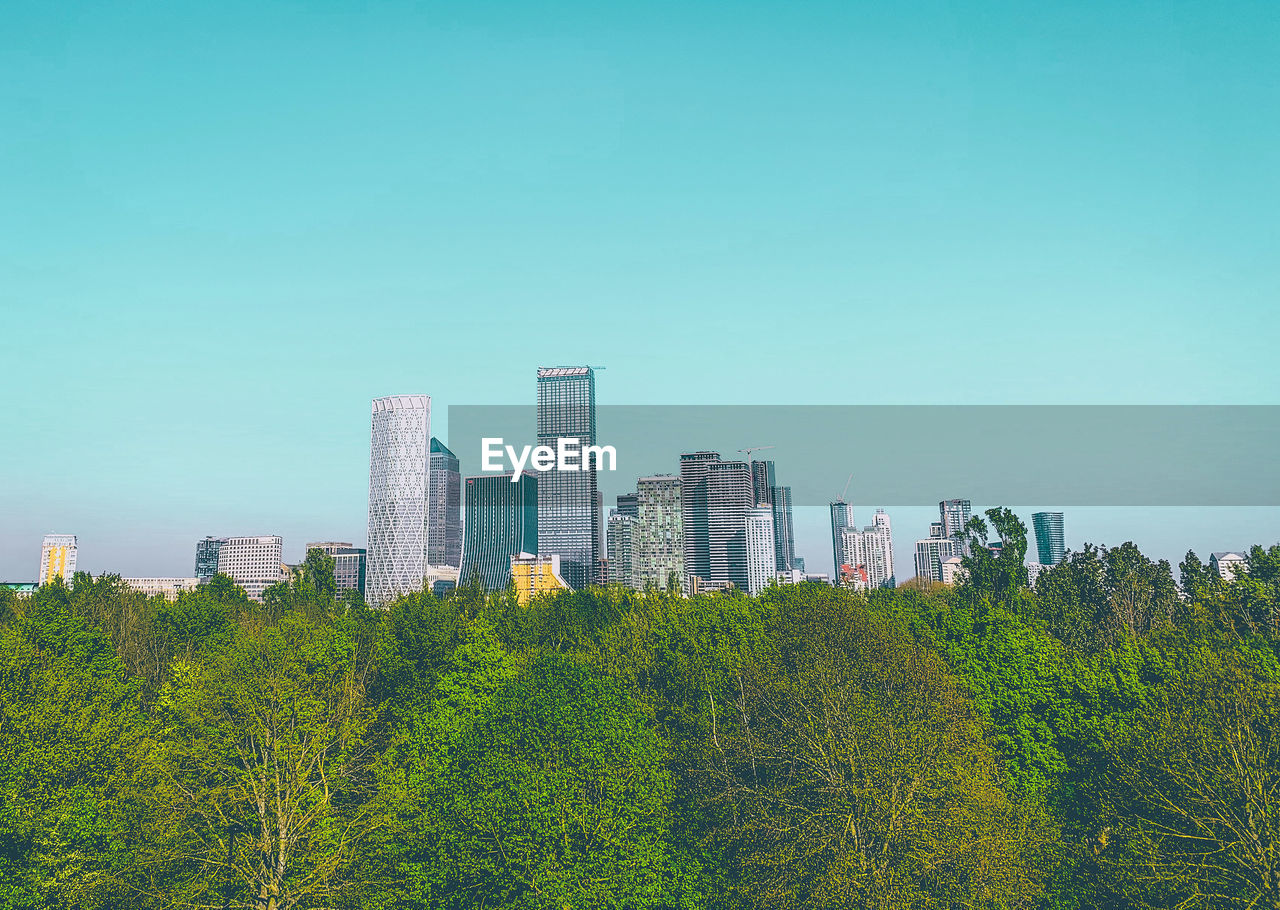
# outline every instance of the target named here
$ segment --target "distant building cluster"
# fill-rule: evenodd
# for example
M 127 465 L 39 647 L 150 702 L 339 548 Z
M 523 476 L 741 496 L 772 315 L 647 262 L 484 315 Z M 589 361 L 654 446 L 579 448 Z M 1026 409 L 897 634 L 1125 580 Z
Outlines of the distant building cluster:
M 864 590 L 896 586 L 892 521 L 884 509 L 875 509 L 870 522 L 859 529 L 844 495 L 829 504 L 834 575 L 805 572 L 805 560 L 796 554 L 792 489 L 779 482 L 775 462 L 751 457 L 728 459 L 713 450 L 681 453 L 678 473 L 644 476 L 604 515 L 595 462 L 587 459 L 573 470 L 514 470 L 461 477 L 459 458 L 431 433 L 431 397 L 415 394 L 375 398 L 371 405 L 367 546 L 361 549 L 346 541 L 318 541 L 305 545 L 332 558 L 338 592 L 356 592 L 375 606 L 424 587 L 439 595 L 469 583 L 492 592 L 513 587 L 520 602 L 545 592 L 604 584 L 687 593 L 736 589 L 756 595 L 770 585 L 818 581 Z M 224 574 L 258 601 L 268 587 L 291 577 L 294 568 L 283 563 L 283 538 L 268 536 L 208 536 L 196 542 L 193 577 L 122 579 L 127 585 L 149 596 L 175 597 Z M 536 379 L 538 445 L 554 449 L 567 438 L 583 449 L 596 446 L 595 369 L 587 366 L 538 368 Z M 941 500 L 927 537 L 914 541 L 914 573 L 917 580 L 952 585 L 963 581 L 970 540 L 971 502 L 966 499 Z M 23 593 L 58 578 L 72 584 L 79 552 L 75 535 L 49 534 L 43 539 L 37 583 L 7 583 Z M 1028 584 L 1067 557 L 1062 512 L 1037 512 L 1031 517 L 1038 561 L 1027 564 Z M 1246 561 L 1240 553 L 1217 552 L 1209 564 L 1220 577 L 1230 579 Z M 1000 543 L 984 545 L 1000 557 Z

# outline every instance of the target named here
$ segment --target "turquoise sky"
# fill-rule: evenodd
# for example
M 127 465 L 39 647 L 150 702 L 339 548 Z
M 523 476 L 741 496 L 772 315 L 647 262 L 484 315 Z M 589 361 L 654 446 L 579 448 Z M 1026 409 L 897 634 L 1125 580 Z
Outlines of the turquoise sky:
M 55 3 L 8 0 L 0 8 L 0 413 L 0 578 L 33 578 L 42 533 L 79 533 L 82 567 L 134 574 L 190 574 L 195 538 L 211 533 L 284 533 L 290 559 L 309 538 L 364 540 L 369 398 L 422 391 L 447 404 L 532 402 L 538 364 L 603 363 L 598 399 L 613 403 L 1277 403 L 1280 326 L 1280 5 L 1273 2 L 665 3 Z M 1280 510 L 1068 514 L 1068 544 L 1131 538 L 1160 556 L 1280 539 Z M 825 515 L 804 521 L 800 551 L 826 569 Z M 906 509 L 894 518 L 900 561 L 928 517 Z

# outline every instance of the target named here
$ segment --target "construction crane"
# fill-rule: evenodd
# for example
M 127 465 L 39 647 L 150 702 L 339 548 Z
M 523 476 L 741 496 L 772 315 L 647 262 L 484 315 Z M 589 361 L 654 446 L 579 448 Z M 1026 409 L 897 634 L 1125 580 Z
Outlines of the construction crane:
M 749 461 L 751 457 L 751 453 L 758 451 L 766 450 L 776 448 L 774 445 L 767 445 L 765 446 L 758 446 L 742 448 L 736 451 L 740 453 L 745 453 Z
M 846 502 L 847 491 L 853 479 L 853 473 L 851 472 L 848 478 L 840 496 L 838 502 Z

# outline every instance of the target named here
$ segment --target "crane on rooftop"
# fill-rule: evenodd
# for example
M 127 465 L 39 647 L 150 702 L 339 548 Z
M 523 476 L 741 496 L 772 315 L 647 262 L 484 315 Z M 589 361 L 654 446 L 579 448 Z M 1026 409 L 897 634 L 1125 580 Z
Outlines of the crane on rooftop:
M 745 453 L 748 459 L 750 459 L 753 452 L 776 448 L 776 445 L 766 445 L 764 446 L 757 446 L 742 448 L 736 451 L 740 453 Z

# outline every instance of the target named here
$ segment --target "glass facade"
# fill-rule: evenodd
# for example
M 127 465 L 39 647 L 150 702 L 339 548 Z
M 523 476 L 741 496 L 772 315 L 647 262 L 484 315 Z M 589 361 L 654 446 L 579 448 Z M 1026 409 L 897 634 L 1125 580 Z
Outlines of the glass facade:
M 852 505 L 842 500 L 838 500 L 829 504 L 830 511 L 834 569 L 832 578 L 840 578 L 841 567 L 845 560 L 843 532 L 846 528 L 854 528 L 854 518 Z
M 1032 516 L 1039 561 L 1042 565 L 1053 566 L 1063 562 L 1066 553 L 1064 533 L 1064 518 L 1062 512 L 1036 512 Z
M 197 542 L 195 562 L 195 575 L 201 584 L 212 579 L 218 570 L 219 551 L 226 538 L 207 537 Z
M 427 565 L 459 567 L 462 543 L 461 504 L 461 478 L 458 458 L 434 436 L 430 441 L 429 506 L 427 549 Z
M 541 473 L 537 483 L 538 507 L 537 526 L 539 555 L 560 555 L 561 575 L 571 588 L 578 590 L 592 583 L 601 557 L 601 519 L 596 466 L 593 462 L 582 470 L 549 470 Z M 582 447 L 596 444 L 594 371 L 589 367 L 539 368 L 537 375 L 537 444 L 556 448 L 560 438 L 576 438 Z
M 537 554 L 539 545 L 539 477 L 525 471 L 512 483 L 512 472 L 501 474 L 487 474 L 464 478 L 463 487 L 465 518 L 459 584 L 466 585 L 476 576 L 487 592 L 505 590 L 511 577 L 511 558 L 521 553 Z
M 404 395 L 376 399 L 372 401 L 366 595 L 369 604 L 382 605 L 404 593 L 421 589 L 426 575 L 429 484 L 430 397 L 425 395 Z
M 710 589 L 722 589 L 731 586 L 746 590 L 748 586 L 746 548 L 746 512 L 753 507 L 754 492 L 751 468 L 745 461 L 725 462 L 715 452 L 698 452 L 681 455 L 684 539 L 686 574 Z
M 770 500 L 774 530 L 776 562 L 776 571 L 789 571 L 795 568 L 795 547 L 792 496 L 791 486 L 773 486 L 770 490 Z

